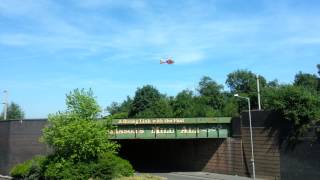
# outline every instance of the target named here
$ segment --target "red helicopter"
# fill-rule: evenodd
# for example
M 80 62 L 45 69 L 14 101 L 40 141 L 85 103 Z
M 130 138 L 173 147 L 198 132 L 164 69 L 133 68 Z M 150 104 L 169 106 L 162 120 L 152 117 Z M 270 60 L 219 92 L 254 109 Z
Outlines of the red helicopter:
M 160 59 L 160 64 L 174 64 L 174 61 L 170 58 L 169 58 L 165 60 Z

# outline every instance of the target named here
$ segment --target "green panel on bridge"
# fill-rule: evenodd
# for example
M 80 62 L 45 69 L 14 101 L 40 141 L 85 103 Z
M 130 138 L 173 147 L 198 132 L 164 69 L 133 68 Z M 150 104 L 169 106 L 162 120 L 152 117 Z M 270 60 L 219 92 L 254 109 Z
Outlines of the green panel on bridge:
M 117 119 L 113 120 L 113 124 L 114 124 L 116 128 L 110 132 L 111 139 L 182 139 L 205 138 L 226 138 L 230 136 L 231 117 L 215 117 L 213 118 L 165 118 L 143 119 Z

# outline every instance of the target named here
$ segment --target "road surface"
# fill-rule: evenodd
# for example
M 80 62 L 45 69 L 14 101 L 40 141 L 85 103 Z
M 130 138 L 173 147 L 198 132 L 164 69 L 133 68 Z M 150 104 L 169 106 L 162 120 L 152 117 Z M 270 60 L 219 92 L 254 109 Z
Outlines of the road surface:
M 160 173 L 147 173 L 155 176 L 164 177 L 164 179 L 173 180 L 250 180 L 250 178 L 237 176 L 227 175 L 217 174 L 213 173 L 199 172 L 168 172 L 162 173 L 162 172 Z

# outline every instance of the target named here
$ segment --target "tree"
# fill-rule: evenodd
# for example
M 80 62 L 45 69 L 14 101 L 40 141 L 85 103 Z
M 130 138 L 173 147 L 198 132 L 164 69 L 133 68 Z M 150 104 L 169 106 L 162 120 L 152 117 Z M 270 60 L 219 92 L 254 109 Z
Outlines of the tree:
M 167 98 L 166 97 L 162 97 L 148 108 L 143 111 L 139 112 L 135 117 L 140 118 L 166 118 L 173 117 L 172 109 Z
M 226 83 L 230 89 L 231 93 L 238 93 L 244 96 L 246 96 L 250 97 L 252 108 L 256 108 L 258 107 L 257 96 L 257 83 L 256 74 L 252 73 L 251 71 L 245 70 L 237 70 L 227 75 L 227 78 Z M 261 90 L 262 89 L 267 86 L 266 85 L 266 80 L 263 76 L 259 76 L 260 86 Z M 240 105 L 240 110 L 242 110 L 245 108 L 245 104 L 241 100 Z
M 266 86 L 269 87 L 275 87 L 273 88 L 278 87 L 280 86 L 280 85 L 278 80 L 276 79 L 273 80 L 268 82 Z
M 232 93 L 247 93 L 256 92 L 257 88 L 256 83 L 256 74 L 252 73 L 251 71 L 245 70 L 238 70 L 228 74 L 227 77 L 226 83 L 229 87 Z M 260 83 L 260 87 L 265 87 L 266 83 L 266 79 L 262 76 L 259 76 Z
M 66 101 L 67 111 L 73 114 L 79 115 L 81 118 L 85 118 L 90 119 L 99 117 L 98 116 L 100 112 L 101 114 L 101 109 L 97 102 L 96 102 L 95 98 L 91 89 L 90 88 L 87 92 L 83 89 L 79 90 L 80 89 L 75 89 L 75 90 L 69 93 L 66 97 Z
M 173 99 L 172 105 L 174 116 L 179 118 L 188 117 L 194 117 L 194 108 L 195 104 L 194 101 L 193 92 L 189 90 L 183 90 L 182 92 L 178 93 L 174 100 Z
M 112 101 L 111 105 L 106 108 L 106 111 L 109 112 L 112 117 L 119 118 L 127 118 L 129 113 L 129 111 L 132 105 L 133 100 L 128 96 L 127 95 L 127 99 L 121 103 L 113 102 Z
M 231 117 L 238 116 L 239 114 L 239 106 L 237 102 L 238 102 L 237 99 L 234 98 L 234 94 L 233 94 L 226 92 L 223 94 L 224 100 L 224 105 L 221 111 L 222 111 L 222 116 Z
M 102 122 L 95 121 L 101 110 L 95 99 L 91 90 L 88 91 L 76 89 L 68 94 L 66 98 L 67 112 L 59 112 L 55 114 L 50 114 L 48 118 L 49 125 L 44 129 L 43 138 L 42 136 L 43 141 L 51 147 L 56 157 L 66 159 L 71 159 L 72 162 L 89 161 L 96 160 L 101 152 L 113 152 L 117 149 L 118 145 L 108 140 L 108 131 Z
M 157 102 L 159 102 L 161 98 L 161 94 L 160 93 L 157 89 L 150 85 L 146 85 L 141 88 L 138 88 L 136 92 L 133 100 L 132 105 L 129 111 L 129 117 L 134 117 L 140 113 L 140 114 L 144 111 L 149 109 L 150 108 L 155 106 Z
M 202 98 L 203 98 L 207 105 L 211 106 L 214 109 L 221 109 L 223 105 L 223 97 L 221 92 L 223 88 L 223 86 L 218 84 L 209 77 L 208 76 L 204 76 L 200 81 L 197 90 Z
M 320 76 L 320 64 L 317 64 L 318 73 Z
M 11 171 L 15 178 L 28 179 L 114 179 L 120 176 L 128 176 L 133 175 L 134 171 L 130 163 L 116 156 L 119 145 L 114 142 L 109 140 L 109 133 L 112 127 L 109 119 L 101 119 L 97 120 L 101 112 L 101 108 L 96 101 L 91 90 L 87 91 L 83 89 L 81 90 L 76 89 L 67 95 L 66 100 L 67 110 L 49 115 L 48 120 L 48 124 L 43 131 L 42 141 L 48 145 L 52 151 L 50 155 L 41 158 L 40 160 L 36 158 L 17 166 Z
M 286 136 L 290 142 L 294 142 L 300 137 L 304 136 L 308 132 L 311 127 L 320 122 L 320 108 L 319 110 L 320 102 L 320 97 L 314 92 L 300 86 L 287 85 L 283 85 L 276 88 L 268 88 L 264 89 L 263 98 L 263 103 L 264 107 L 268 110 L 272 110 L 278 112 L 282 117 L 286 124 L 286 130 L 281 132 L 287 132 Z
M 19 105 L 13 102 L 11 102 L 8 107 L 7 110 L 7 120 L 19 119 L 23 119 L 25 114 L 24 113 L 24 112 Z M 2 112 L 1 115 L 0 119 L 4 119 L 4 112 Z
M 319 79 L 315 74 L 311 74 L 299 72 L 299 73 L 295 75 L 294 85 L 299 86 L 306 88 L 310 90 L 317 91 L 319 87 Z

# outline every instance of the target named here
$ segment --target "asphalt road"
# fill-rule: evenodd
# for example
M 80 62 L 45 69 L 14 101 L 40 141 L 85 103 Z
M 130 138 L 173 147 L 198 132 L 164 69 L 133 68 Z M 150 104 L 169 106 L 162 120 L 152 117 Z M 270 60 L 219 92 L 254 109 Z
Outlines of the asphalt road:
M 227 175 L 210 173 L 202 172 L 168 172 L 164 173 L 148 173 L 146 174 L 156 175 L 154 176 L 164 177 L 164 179 L 173 180 L 250 180 L 250 178 L 244 177 Z

